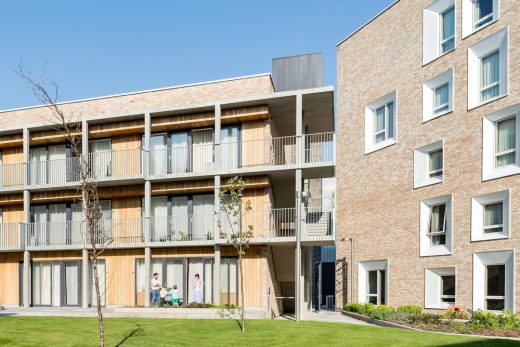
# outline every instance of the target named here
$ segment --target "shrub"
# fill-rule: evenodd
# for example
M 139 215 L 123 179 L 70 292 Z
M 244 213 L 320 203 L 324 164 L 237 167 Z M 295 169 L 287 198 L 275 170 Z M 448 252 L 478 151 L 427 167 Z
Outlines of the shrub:
M 460 319 L 469 320 L 471 317 L 471 310 L 466 310 L 462 309 L 462 307 L 455 305 L 456 306 L 451 306 L 447 308 L 448 309 L 444 312 L 443 316 L 448 319 Z
M 187 308 L 212 308 L 213 306 L 212 304 L 206 303 L 200 303 L 192 302 L 185 306 Z
M 367 312 L 367 304 L 353 303 L 349 304 L 346 304 L 345 306 L 345 310 L 351 312 L 359 313 L 362 314 Z
M 474 312 L 469 322 L 472 327 L 478 329 L 487 328 L 491 328 L 516 329 L 520 329 L 520 316 L 512 314 L 506 310 L 501 314 L 495 314 L 497 313 L 478 311 Z
M 367 307 L 367 312 L 368 316 L 374 319 L 383 320 L 387 320 L 391 319 L 391 318 L 395 312 L 395 309 L 391 307 L 385 305 L 381 305 L 375 306 L 376 305 L 372 305 Z
M 422 311 L 422 307 L 417 305 L 402 305 L 397 308 L 397 311 L 412 314 L 420 314 Z

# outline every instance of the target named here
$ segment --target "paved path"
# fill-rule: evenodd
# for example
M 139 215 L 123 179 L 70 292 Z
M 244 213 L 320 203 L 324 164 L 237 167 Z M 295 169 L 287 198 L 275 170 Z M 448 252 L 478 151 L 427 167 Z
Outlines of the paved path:
M 341 323 L 354 324 L 365 325 L 376 326 L 360 320 L 359 320 L 343 315 L 339 312 L 331 311 L 322 311 L 317 312 L 313 312 L 309 314 L 305 315 L 304 320 L 316 321 L 325 322 Z M 294 315 L 285 315 L 278 318 L 279 319 L 285 319 L 294 320 Z

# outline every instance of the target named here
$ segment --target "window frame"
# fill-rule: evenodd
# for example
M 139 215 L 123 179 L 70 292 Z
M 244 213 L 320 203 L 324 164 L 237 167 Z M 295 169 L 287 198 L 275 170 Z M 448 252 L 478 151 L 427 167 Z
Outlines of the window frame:
M 497 310 L 489 309 L 488 306 L 488 300 L 502 300 L 503 302 L 504 310 L 506 306 L 506 287 L 505 289 L 506 283 L 505 285 L 506 279 L 506 264 L 499 263 L 497 264 L 488 264 L 484 265 L 485 270 L 484 281 L 485 279 L 484 286 L 484 300 L 485 310 L 488 311 L 495 312 L 499 312 L 503 310 Z M 489 288 L 488 289 L 489 281 L 489 269 L 487 269 L 491 266 L 501 266 L 503 267 L 504 275 L 504 280 L 503 278 L 504 284 L 504 295 L 498 296 L 494 295 L 490 295 L 488 294 Z
M 483 204 L 483 233 L 486 234 L 503 233 L 504 227 L 504 201 L 500 200 Z M 502 222 L 501 224 L 487 225 L 486 224 L 486 207 L 490 206 L 491 205 L 497 205 L 495 204 L 499 204 L 501 205 L 502 213 Z M 500 231 L 496 231 L 488 232 L 485 230 L 496 229 L 497 229 L 500 228 Z
M 398 111 L 397 98 L 397 93 L 394 91 L 365 106 L 365 154 L 371 153 L 392 145 L 396 143 L 397 139 L 397 115 Z M 384 106 L 384 128 L 376 132 L 376 123 L 377 111 L 381 109 Z M 377 143 L 377 136 L 384 133 L 385 139 Z M 392 114 L 390 117 L 390 107 L 392 110 Z
M 431 205 L 430 206 L 430 212 L 428 224 L 429 225 L 427 234 L 430 239 L 430 247 L 444 246 L 446 245 L 447 227 L 447 203 L 443 202 Z M 438 231 L 431 231 L 434 216 L 433 211 L 434 213 L 434 208 L 441 207 L 439 206 L 444 206 L 443 219 L 442 224 L 442 228 Z M 444 242 L 438 244 L 434 244 L 433 238 L 439 235 L 441 240 L 444 235 Z M 441 224 L 439 220 L 439 227 Z
M 444 171 L 444 152 L 442 147 L 431 150 L 431 151 L 428 152 L 429 168 L 428 172 L 429 178 L 430 179 L 438 179 L 442 180 Z M 438 152 L 440 152 L 441 160 L 441 165 L 440 169 L 432 169 L 432 154 Z
M 495 159 L 494 160 L 494 168 L 496 169 L 503 168 L 508 166 L 517 165 L 517 143 L 516 136 L 518 135 L 516 131 L 517 123 L 516 125 L 517 119 L 516 115 L 512 115 L 507 117 L 499 119 L 494 122 L 494 155 Z M 498 142 L 498 124 L 505 121 L 512 120 L 510 119 L 515 119 L 515 144 L 514 148 L 506 150 L 507 151 L 497 152 Z M 498 157 L 509 154 L 511 153 L 515 153 L 515 161 L 511 164 L 499 166 L 497 165 Z
M 423 83 L 423 123 L 437 118 L 447 114 L 453 111 L 454 107 L 454 69 L 451 68 L 443 72 L 424 82 Z M 448 103 L 436 106 L 436 91 L 447 85 L 448 91 Z
M 432 92 L 434 100 L 433 101 L 433 115 L 436 116 L 445 113 L 450 110 L 450 85 L 449 81 L 438 86 L 433 88 Z M 448 87 L 448 102 L 443 104 L 438 105 L 434 105 L 436 104 L 437 96 L 437 91 L 444 87 Z
M 472 27 L 473 31 L 476 31 L 484 27 L 492 22 L 495 14 L 495 5 L 494 1 L 491 0 L 492 10 L 489 14 L 477 20 L 476 17 L 477 9 L 477 5 L 482 0 L 472 0 Z M 483 21 L 487 19 L 490 18 L 490 20 L 488 21 Z
M 423 9 L 423 54 L 422 61 L 424 66 L 455 50 L 457 47 L 457 27 L 456 23 L 457 17 L 457 5 L 455 0 L 436 0 Z M 446 39 L 443 39 L 443 29 L 444 14 L 453 9 L 453 14 L 454 20 L 453 31 L 453 35 Z M 453 39 L 453 46 L 451 49 L 444 51 L 443 44 Z
M 440 277 L 440 282 L 441 286 L 440 291 L 440 300 L 441 304 L 444 304 L 455 305 L 456 299 L 456 275 L 454 274 L 441 274 Z M 444 278 L 446 277 L 453 277 L 455 294 L 451 295 L 444 294 Z M 454 299 L 450 301 L 444 301 L 444 299 Z
M 483 55 L 479 57 L 479 97 L 480 103 L 485 103 L 489 102 L 498 97 L 499 97 L 500 93 L 500 49 L 498 48 L 494 50 Z M 482 85 L 482 79 L 483 81 L 482 75 L 484 74 L 483 67 L 483 60 L 490 57 L 498 53 L 498 80 L 489 84 L 485 86 Z M 483 99 L 483 93 L 498 86 L 498 94 L 493 96 L 488 99 Z
M 479 26 L 476 25 L 478 21 L 483 22 L 484 17 L 476 21 L 475 19 L 476 9 L 476 5 L 474 0 L 462 0 L 462 39 L 464 39 L 494 23 L 500 19 L 500 0 L 492 0 L 492 13 L 485 17 L 491 17 L 491 19 Z
M 453 198 L 451 194 L 420 201 L 420 257 L 448 255 L 452 254 L 453 234 L 452 230 L 453 222 Z M 444 232 L 434 233 L 430 233 L 430 227 L 432 219 L 432 212 L 434 207 L 441 204 L 445 204 L 445 211 L 443 223 L 444 227 Z M 431 239 L 431 235 L 444 235 L 444 244 L 432 244 Z
M 376 301 L 375 305 L 384 305 L 386 301 L 386 297 L 383 297 L 382 289 L 386 284 L 386 270 L 382 269 L 375 270 L 367 270 L 367 280 L 366 303 L 370 303 L 370 297 L 376 297 Z M 376 293 L 371 295 L 370 290 L 370 273 L 375 271 L 377 275 L 376 282 L 377 280 L 376 287 Z M 384 283 L 382 283 L 382 278 L 384 278 Z
M 441 56 L 455 50 L 456 46 L 455 44 L 456 30 L 456 22 L 455 3 L 439 13 L 439 25 L 440 23 L 439 32 L 440 35 L 439 40 L 440 47 L 439 48 L 439 56 Z M 445 19 L 444 17 L 449 11 L 453 11 L 453 21 L 454 31 L 453 35 L 443 40 L 444 32 L 444 23 Z M 443 45 L 449 41 L 453 41 L 453 47 L 445 51 Z
M 506 239 L 510 237 L 511 221 L 511 206 L 510 197 L 511 195 L 509 190 L 504 190 L 484 194 L 472 197 L 471 202 L 471 242 L 502 239 Z M 498 202 L 502 202 L 502 230 L 494 232 L 485 232 L 485 206 Z M 489 228 L 493 228 L 493 226 L 488 226 Z

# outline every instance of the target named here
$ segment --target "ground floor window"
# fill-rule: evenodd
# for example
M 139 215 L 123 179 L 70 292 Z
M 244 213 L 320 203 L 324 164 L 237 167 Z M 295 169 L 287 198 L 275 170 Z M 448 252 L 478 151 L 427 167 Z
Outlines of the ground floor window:
M 358 272 L 358 289 L 359 287 L 358 296 L 359 303 L 371 303 L 377 305 L 388 304 L 387 296 L 388 280 L 388 264 L 387 260 L 379 260 L 375 261 L 363 261 L 359 263 Z
M 498 265 L 490 265 L 486 266 L 486 292 L 485 301 L 487 310 L 503 310 L 505 307 L 505 264 L 500 264 Z
M 455 304 L 456 300 L 456 284 L 455 267 L 440 267 L 438 268 L 429 268 L 425 270 L 425 308 L 444 309 Z
M 238 304 L 238 273 L 237 258 L 221 258 L 220 275 L 220 304 Z
M 104 306 L 106 305 L 106 264 L 104 260 L 97 260 L 97 269 L 100 293 L 101 305 Z M 90 263 L 89 272 L 90 286 L 89 290 L 90 290 L 89 302 L 90 306 L 97 306 L 97 302 L 94 276 L 93 265 L 94 264 Z
M 374 270 L 368 271 L 367 282 L 367 289 L 368 287 L 366 302 L 371 303 L 376 305 L 385 304 L 385 297 L 386 299 L 385 290 L 385 283 L 386 275 L 385 270 Z
M 80 298 L 81 278 L 80 261 L 47 261 L 45 262 L 33 262 L 31 272 L 31 282 L 32 286 L 31 295 L 31 301 L 33 306 L 80 306 Z
M 513 312 L 515 291 L 514 280 L 514 250 L 503 250 L 501 251 L 479 252 L 473 254 L 473 310 L 501 311 L 505 309 Z

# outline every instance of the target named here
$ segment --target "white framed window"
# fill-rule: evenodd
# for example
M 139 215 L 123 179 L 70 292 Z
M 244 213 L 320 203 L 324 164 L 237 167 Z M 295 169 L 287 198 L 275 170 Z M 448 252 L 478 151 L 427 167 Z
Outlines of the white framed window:
M 464 38 L 474 33 L 496 21 L 499 19 L 499 0 L 462 0 L 462 37 Z
M 520 123 L 517 118 L 520 113 L 520 103 L 495 112 L 483 118 L 483 149 L 482 180 L 488 180 L 520 173 L 520 150 L 518 147 L 520 143 L 518 136 L 520 133 Z
M 434 143 L 418 148 L 414 150 L 414 188 L 419 188 L 425 186 L 442 182 L 444 175 L 444 158 L 443 141 L 441 140 Z
M 423 64 L 426 64 L 455 49 L 456 45 L 455 34 L 455 19 L 456 17 L 455 0 L 436 0 L 423 10 Z
M 500 311 L 506 309 L 514 313 L 514 250 L 504 250 L 502 251 L 478 252 L 473 254 L 473 310 Z
M 366 106 L 365 111 L 365 154 L 366 154 L 391 145 L 396 142 L 396 93 L 392 92 Z
M 384 304 L 388 305 L 387 295 L 388 291 L 388 260 L 377 260 L 373 261 L 363 261 L 358 263 L 358 301 L 361 303 L 372 303 L 376 305 Z
M 453 69 L 450 69 L 423 83 L 423 122 L 439 117 L 453 110 L 454 96 Z
M 510 226 L 510 194 L 508 189 L 503 191 L 482 195 L 472 198 L 472 213 L 471 236 L 471 241 L 477 241 L 497 239 L 508 238 Z
M 456 282 L 455 267 L 440 267 L 438 268 L 431 268 L 425 269 L 425 308 L 436 309 L 443 309 L 456 304 Z
M 451 194 L 422 201 L 420 204 L 420 256 L 434 256 L 451 254 L 452 245 L 452 199 Z
M 508 29 L 505 28 L 470 47 L 468 51 L 468 109 L 474 108 L 508 94 Z

